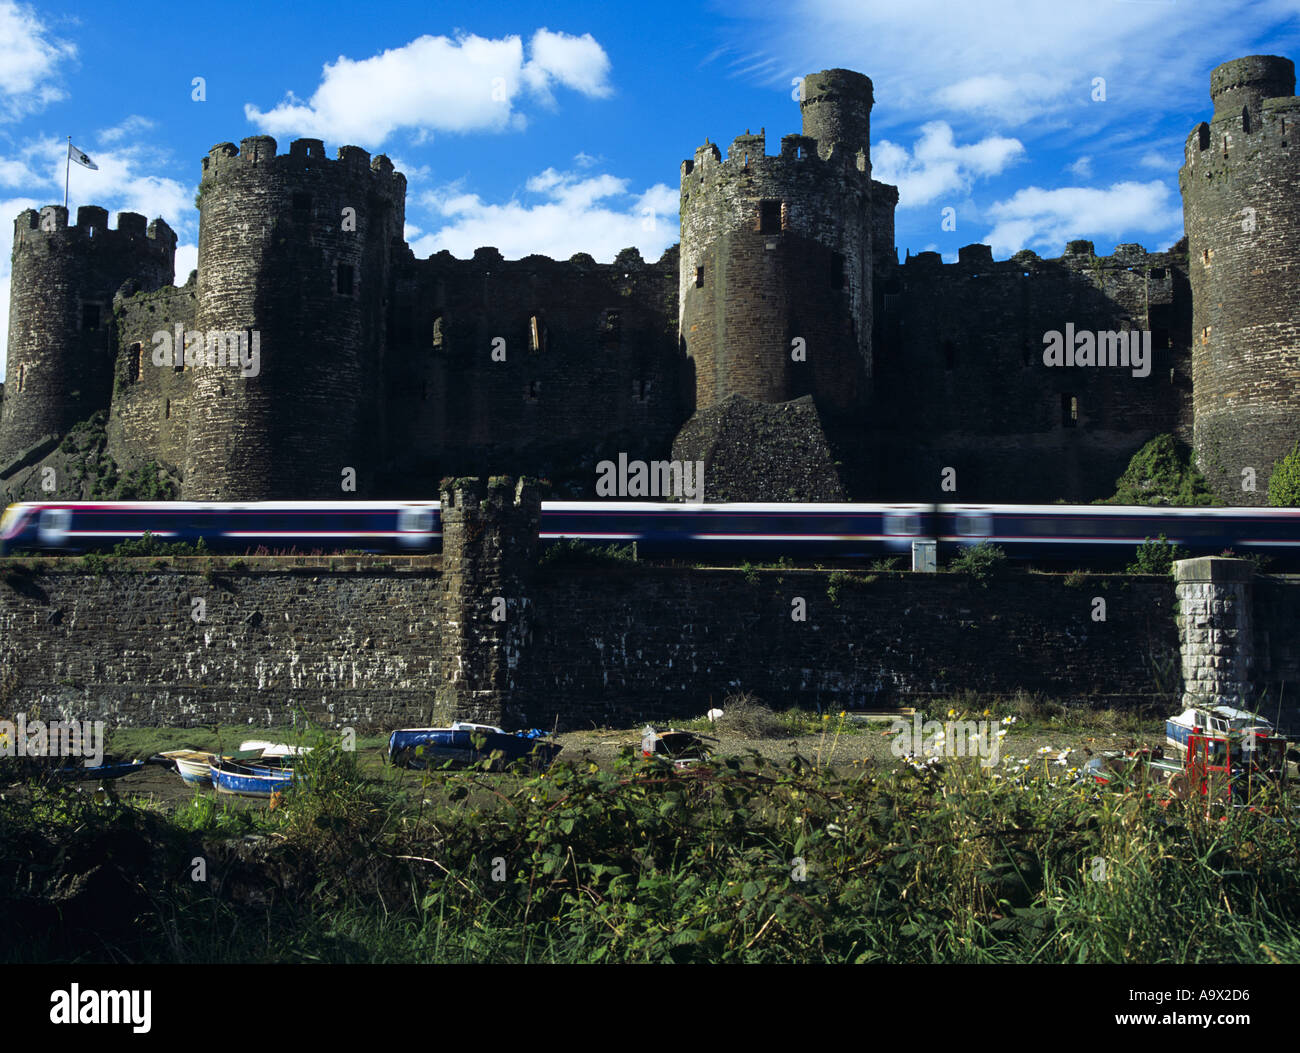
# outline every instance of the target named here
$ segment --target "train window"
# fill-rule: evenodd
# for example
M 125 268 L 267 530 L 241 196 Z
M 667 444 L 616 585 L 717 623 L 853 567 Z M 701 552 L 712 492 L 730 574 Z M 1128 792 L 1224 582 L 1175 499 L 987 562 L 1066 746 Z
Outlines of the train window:
M 920 531 L 920 516 L 914 513 L 887 512 L 884 517 L 884 533 L 891 535 L 917 535 Z
M 70 529 L 72 521 L 72 512 L 67 509 L 43 509 L 38 520 L 38 533 L 41 541 L 46 544 L 53 545 L 59 545 L 63 543 Z
M 428 533 L 433 531 L 433 515 L 431 510 L 419 508 L 404 508 L 399 512 L 398 521 L 398 531 L 405 533 Z
M 980 513 L 960 513 L 956 519 L 957 533 L 962 536 L 979 536 L 986 537 L 992 534 L 992 524 L 991 515 Z

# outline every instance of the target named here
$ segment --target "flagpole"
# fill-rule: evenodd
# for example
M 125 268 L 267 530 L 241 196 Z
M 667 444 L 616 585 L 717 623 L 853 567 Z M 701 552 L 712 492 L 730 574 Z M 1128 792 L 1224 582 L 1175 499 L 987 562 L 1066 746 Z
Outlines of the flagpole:
M 64 207 L 66 212 L 68 204 L 68 190 L 70 167 L 70 161 L 72 144 L 70 136 L 68 136 L 68 146 L 67 155 L 65 159 L 65 196 Z

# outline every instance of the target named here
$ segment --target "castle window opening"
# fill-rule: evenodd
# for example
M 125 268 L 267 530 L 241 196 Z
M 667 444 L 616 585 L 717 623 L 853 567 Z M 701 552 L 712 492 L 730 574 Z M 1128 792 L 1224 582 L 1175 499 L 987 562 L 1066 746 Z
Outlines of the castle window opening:
M 782 229 L 782 202 L 778 200 L 761 200 L 759 211 L 759 234 L 779 234 Z
M 621 345 L 621 316 L 618 310 L 606 310 L 602 316 L 601 333 L 601 344 L 607 350 L 615 350 Z
M 832 252 L 831 257 L 830 280 L 830 286 L 832 290 L 842 290 L 844 287 L 845 269 L 845 260 L 843 254 L 836 252 Z
M 704 287 L 704 268 L 701 266 L 696 268 L 695 285 L 698 289 Z
M 1069 428 L 1077 426 L 1079 417 L 1079 406 L 1077 397 L 1069 393 L 1064 393 L 1060 396 L 1061 404 L 1062 426 Z
M 25 383 L 25 365 L 20 365 L 18 375 L 18 386 L 17 388 L 20 393 L 24 390 Z
M 1162 268 L 1153 268 L 1150 273 L 1150 278 L 1153 280 L 1162 280 L 1166 278 L 1166 269 Z
M 529 347 L 531 352 L 540 352 L 545 350 L 546 344 L 546 333 L 545 324 L 540 315 L 534 314 L 530 316 L 529 329 Z
M 339 263 L 337 267 L 336 292 L 340 295 L 350 296 L 353 294 L 354 270 L 352 264 Z
M 171 399 L 165 400 L 164 415 L 164 419 L 170 419 Z
M 97 304 L 84 304 L 82 311 L 82 329 L 86 331 L 98 331 L 100 322 L 100 306 Z
M 535 403 L 538 399 L 540 387 L 540 382 L 537 380 L 530 381 L 526 396 L 526 401 Z
M 435 311 L 433 319 L 431 333 L 431 346 L 435 349 L 442 349 L 444 346 L 444 317 L 442 311 Z
M 142 343 L 137 342 L 130 345 L 129 354 L 129 365 L 130 373 L 129 378 L 131 383 L 138 383 L 141 377 L 142 371 L 143 349 Z

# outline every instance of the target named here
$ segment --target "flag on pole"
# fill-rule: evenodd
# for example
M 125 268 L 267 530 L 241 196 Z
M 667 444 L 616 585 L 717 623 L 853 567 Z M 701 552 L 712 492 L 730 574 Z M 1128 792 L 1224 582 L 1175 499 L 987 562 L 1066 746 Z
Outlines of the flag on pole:
M 69 142 L 68 155 L 71 160 L 86 168 L 93 170 L 98 170 L 98 166 L 90 159 L 88 155 L 75 147 Z

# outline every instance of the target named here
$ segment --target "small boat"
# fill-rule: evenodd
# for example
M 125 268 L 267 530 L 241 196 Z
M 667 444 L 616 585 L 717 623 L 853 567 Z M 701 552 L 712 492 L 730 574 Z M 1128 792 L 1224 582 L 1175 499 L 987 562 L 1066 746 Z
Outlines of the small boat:
M 300 756 L 312 751 L 311 747 L 299 746 L 294 746 L 282 743 L 274 743 L 262 740 L 248 740 L 240 744 L 240 754 L 257 751 L 259 756 L 268 758 L 294 756 Z
M 704 740 L 711 736 L 703 736 L 684 730 L 670 728 L 661 733 L 648 724 L 642 731 L 642 756 L 648 759 L 654 756 L 666 757 L 672 761 L 675 768 L 681 770 L 709 759 L 710 751 Z
M 164 752 L 158 756 L 170 762 L 183 780 L 189 785 L 204 786 L 211 786 L 211 764 L 216 758 L 214 754 L 205 751 L 185 749 Z
M 214 758 L 210 766 L 210 779 L 217 792 L 236 795 L 268 798 L 289 788 L 294 783 L 295 775 L 291 761 L 284 758 L 268 758 L 264 760 L 241 762 L 226 758 Z
M 494 769 L 525 759 L 538 768 L 547 768 L 563 748 L 557 743 L 544 741 L 549 734 L 536 728 L 510 733 L 496 726 L 457 721 L 447 728 L 398 729 L 390 735 L 389 756 L 392 765 L 416 769 L 439 768 L 449 763 L 454 767 L 467 767 L 490 760 Z
M 69 781 L 92 780 L 102 781 L 113 780 L 143 770 L 147 762 L 137 759 L 125 760 L 104 756 L 99 764 L 88 766 L 78 758 L 56 758 L 60 762 L 48 770 L 48 774 L 56 778 Z
M 1218 706 L 1210 708 L 1189 707 L 1182 713 L 1166 720 L 1166 744 L 1180 756 L 1186 755 L 1189 739 L 1193 734 L 1216 737 L 1232 735 L 1250 739 L 1257 738 L 1265 739 L 1277 736 L 1277 730 L 1271 722 L 1251 712 L 1227 706 Z

